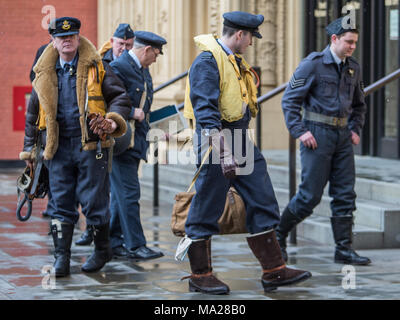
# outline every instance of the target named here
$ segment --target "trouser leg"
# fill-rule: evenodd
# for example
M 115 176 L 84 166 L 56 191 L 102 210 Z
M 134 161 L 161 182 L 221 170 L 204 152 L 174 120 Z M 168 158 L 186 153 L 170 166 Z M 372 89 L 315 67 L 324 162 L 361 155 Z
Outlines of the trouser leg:
M 355 182 L 355 168 L 353 148 L 351 141 L 351 132 L 347 128 L 339 131 L 341 139 L 333 159 L 330 180 L 329 194 L 332 198 L 331 205 L 332 214 L 331 221 L 332 229 L 336 246 L 335 250 L 334 261 L 340 263 L 359 265 L 367 265 L 371 263 L 370 259 L 366 257 L 361 257 L 352 249 L 353 237 L 353 231 L 354 221 L 353 212 L 356 208 L 355 202 L 356 194 L 354 190 Z
M 254 167 L 251 173 L 244 175 L 238 175 L 232 182 L 233 187 L 238 191 L 245 204 L 246 210 L 246 223 L 248 231 L 252 234 L 259 233 L 267 230 L 274 229 L 278 226 L 280 220 L 279 213 L 279 208 L 271 181 L 267 169 L 267 165 L 265 159 L 256 147 L 254 147 L 254 159 L 247 159 L 247 161 L 254 161 Z
M 130 161 L 125 161 L 120 156 L 114 158 L 113 171 L 110 176 L 112 187 L 112 196 L 115 201 L 113 204 L 113 210 L 115 210 L 118 215 L 118 221 L 116 216 L 114 222 L 119 221 L 120 230 L 117 229 L 117 225 L 113 223 L 112 236 L 113 243 L 118 243 L 120 232 L 122 232 L 126 248 L 130 250 L 146 245 L 146 241 L 143 230 L 140 218 L 140 206 L 139 202 L 140 198 L 140 185 L 138 175 L 138 167 L 141 159 L 130 158 Z

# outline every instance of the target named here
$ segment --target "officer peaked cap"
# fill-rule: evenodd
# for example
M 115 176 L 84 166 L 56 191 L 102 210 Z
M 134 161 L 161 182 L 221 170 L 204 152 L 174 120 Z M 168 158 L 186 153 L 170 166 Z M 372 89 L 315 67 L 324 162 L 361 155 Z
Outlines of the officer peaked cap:
M 160 54 L 163 54 L 162 50 L 162 46 L 166 44 L 167 44 L 167 42 L 164 38 L 153 33 L 148 31 L 136 31 L 135 34 L 135 41 L 137 41 L 145 45 L 149 45 L 160 50 Z
M 54 36 L 54 37 L 71 35 L 75 34 L 79 34 L 79 31 L 81 26 L 81 22 L 77 18 L 69 17 L 60 17 L 62 18 L 58 18 L 54 19 L 50 22 L 48 30 L 50 35 Z
M 223 24 L 228 27 L 234 28 L 235 29 L 248 31 L 252 33 L 252 35 L 260 39 L 263 37 L 259 32 L 258 28 L 264 21 L 264 15 L 256 15 L 245 12 L 239 11 L 234 11 L 232 12 L 224 13 L 223 16 L 224 20 Z
M 355 22 L 348 16 L 344 17 L 341 17 L 335 20 L 326 27 L 326 31 L 328 36 L 330 37 L 334 34 L 339 35 L 343 34 L 347 32 L 358 32 Z
M 134 37 L 134 32 L 128 23 L 120 23 L 113 36 L 117 38 L 123 39 L 125 40 L 130 39 Z

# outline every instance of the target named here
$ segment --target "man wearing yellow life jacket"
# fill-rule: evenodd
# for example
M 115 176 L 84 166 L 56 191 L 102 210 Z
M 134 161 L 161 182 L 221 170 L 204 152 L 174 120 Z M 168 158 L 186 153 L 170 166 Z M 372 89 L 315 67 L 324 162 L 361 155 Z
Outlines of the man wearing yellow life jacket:
M 44 51 L 34 68 L 35 76 L 32 93 L 27 112 L 24 148 L 19 157 L 29 163 L 33 159 L 35 144 L 35 133 L 38 128 L 44 145 L 43 158 L 49 173 L 49 182 L 53 200 L 49 215 L 52 219 L 51 230 L 55 247 L 55 261 L 54 265 L 56 277 L 68 276 L 70 272 L 71 245 L 74 226 L 79 217 L 76 204 L 80 204 L 88 226 L 95 230 L 95 251 L 81 268 L 86 272 L 94 272 L 99 270 L 113 257 L 109 243 L 109 203 L 108 150 L 113 144 L 112 138 L 122 136 L 126 130 L 126 119 L 130 111 L 130 102 L 123 87 L 110 68 L 102 63 L 101 58 L 89 40 L 79 35 L 80 22 L 77 18 L 64 17 L 52 21 L 48 29 L 53 40 Z M 107 125 L 104 129 L 91 131 L 88 116 L 93 113 L 101 115 Z M 103 134 L 107 136 L 105 140 Z
M 252 42 L 253 37 L 262 38 L 257 28 L 265 21 L 263 16 L 236 11 L 224 14 L 223 36 L 219 39 L 211 35 L 200 35 L 194 39 L 197 46 L 202 52 L 195 60 L 190 69 L 186 91 L 184 116 L 194 121 L 196 129 L 193 141 L 199 164 L 205 152 L 211 144 L 213 150 L 207 163 L 203 165 L 195 185 L 196 193 L 192 201 L 185 227 L 185 231 L 190 243 L 188 253 L 192 274 L 189 278 L 189 290 L 213 294 L 227 294 L 230 290 L 228 286 L 213 275 L 211 263 L 211 236 L 219 233 L 218 221 L 224 209 L 228 189 L 232 186 L 238 191 L 246 206 L 246 225 L 250 234 L 247 238 L 247 242 L 263 268 L 262 284 L 266 292 L 281 286 L 292 284 L 305 280 L 311 276 L 309 272 L 287 268 L 281 256 L 280 248 L 276 238 L 274 229 L 279 225 L 280 218 L 279 209 L 268 173 L 265 160 L 258 148 L 250 140 L 247 133 L 250 117 L 256 117 L 258 111 L 256 89 L 250 67 L 241 55 Z

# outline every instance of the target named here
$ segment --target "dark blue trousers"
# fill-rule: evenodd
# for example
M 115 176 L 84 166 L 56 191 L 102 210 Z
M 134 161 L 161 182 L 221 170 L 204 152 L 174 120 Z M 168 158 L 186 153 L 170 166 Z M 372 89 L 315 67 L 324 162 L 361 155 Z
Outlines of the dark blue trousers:
M 298 192 L 291 200 L 288 206 L 290 211 L 294 214 L 303 219 L 311 215 L 315 207 L 320 203 L 325 187 L 329 181 L 329 194 L 332 198 L 331 205 L 332 216 L 336 216 L 351 215 L 356 208 L 355 204 L 356 194 L 354 190 L 355 182 L 355 168 L 353 146 L 351 140 L 351 132 L 347 127 L 338 129 L 327 125 L 313 123 L 308 121 L 306 124 L 308 128 L 314 136 L 319 147 L 315 150 L 307 148 L 302 144 L 300 146 L 302 171 L 301 176 L 301 182 Z
M 267 170 L 267 165 L 265 160 L 258 148 L 251 144 L 254 151 L 254 159 L 248 159 L 245 161 L 254 161 L 254 167 L 252 171 L 245 175 L 240 175 L 230 181 L 223 176 L 220 164 L 213 164 L 210 158 L 209 164 L 205 164 L 202 168 L 195 185 L 196 193 L 192 201 L 185 227 L 186 234 L 192 239 L 203 239 L 219 233 L 218 221 L 223 212 L 227 193 L 231 185 L 236 189 L 244 201 L 246 209 L 246 224 L 248 231 L 252 234 L 263 232 L 271 229 L 275 229 L 280 221 L 280 217 L 278 204 L 275 195 Z
M 76 137 L 59 137 L 59 145 L 57 151 L 52 160 L 46 161 L 46 165 L 49 171 L 49 179 L 51 194 L 51 204 L 48 208 L 49 214 L 52 218 L 69 223 L 74 224 L 79 220 L 78 205 L 80 202 L 82 211 L 85 216 L 88 225 L 102 225 L 108 223 L 110 218 L 109 207 L 109 188 L 108 165 L 108 149 L 103 149 L 103 158 L 99 160 L 96 159 L 96 151 L 81 151 L 81 136 Z
M 128 150 L 120 155 L 113 157 L 113 167 L 110 175 L 111 189 L 111 196 L 110 209 L 111 213 L 110 232 L 111 246 L 114 248 L 125 244 L 127 249 L 132 250 L 141 246 L 146 245 L 146 241 L 140 219 L 140 206 L 139 202 L 140 196 L 140 185 L 138 175 L 138 170 L 140 159 L 133 157 L 132 150 Z

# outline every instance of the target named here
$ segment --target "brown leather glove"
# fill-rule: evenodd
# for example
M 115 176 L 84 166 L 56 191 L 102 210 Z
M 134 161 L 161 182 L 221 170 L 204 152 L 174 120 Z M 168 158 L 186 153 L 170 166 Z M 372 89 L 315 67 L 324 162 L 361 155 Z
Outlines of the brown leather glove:
M 222 171 L 223 175 L 228 179 L 232 179 L 236 178 L 236 169 L 238 166 L 235 160 L 229 147 L 225 143 L 225 139 L 223 134 L 224 133 L 220 132 L 210 137 L 210 142 L 212 145 L 214 150 L 217 150 L 219 153 L 219 158 Z
M 88 115 L 89 120 L 90 118 L 90 122 L 89 124 L 90 128 L 94 133 L 99 135 L 100 139 L 105 142 L 107 136 L 106 132 L 110 131 L 112 126 L 113 125 L 102 116 L 102 115 L 94 113 L 92 113 Z

